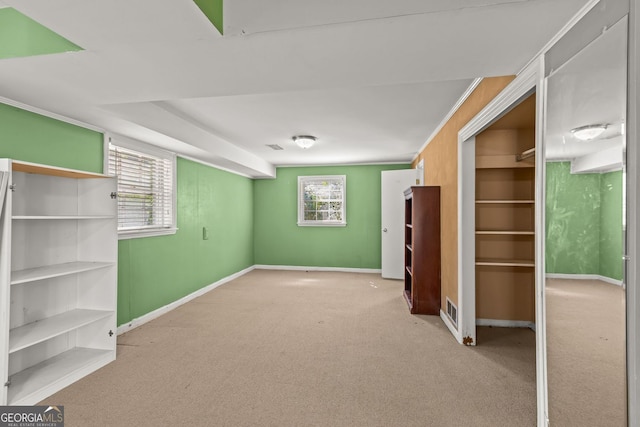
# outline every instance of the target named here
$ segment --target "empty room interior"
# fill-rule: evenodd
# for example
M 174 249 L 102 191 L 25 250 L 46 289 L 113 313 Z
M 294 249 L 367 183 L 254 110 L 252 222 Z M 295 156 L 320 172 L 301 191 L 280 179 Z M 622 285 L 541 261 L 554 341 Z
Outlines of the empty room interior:
M 634 426 L 639 422 L 638 294 L 636 287 L 638 152 L 637 148 L 638 0 L 557 0 L 362 1 L 158 0 L 91 2 L 76 0 L 0 0 L 0 373 L 0 412 L 20 416 L 16 408 L 30 407 L 69 426 L 130 425 L 305 426 Z

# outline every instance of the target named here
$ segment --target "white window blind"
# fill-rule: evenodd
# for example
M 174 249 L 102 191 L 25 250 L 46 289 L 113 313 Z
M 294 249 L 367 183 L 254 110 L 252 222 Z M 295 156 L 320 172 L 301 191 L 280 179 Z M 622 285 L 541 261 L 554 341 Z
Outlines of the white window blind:
M 108 174 L 117 176 L 118 210 L 118 228 L 119 232 L 150 231 L 157 229 L 174 228 L 173 195 L 173 159 L 159 157 L 109 143 Z
M 332 176 L 302 176 L 298 177 L 298 225 L 317 225 L 342 226 L 346 225 L 346 176 L 342 175 L 334 175 Z

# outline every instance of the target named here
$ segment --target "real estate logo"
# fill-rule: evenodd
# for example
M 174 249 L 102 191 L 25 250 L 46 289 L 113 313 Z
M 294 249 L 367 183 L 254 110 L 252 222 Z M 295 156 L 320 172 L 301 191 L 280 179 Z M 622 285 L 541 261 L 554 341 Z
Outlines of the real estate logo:
M 64 427 L 64 406 L 44 406 L 0 406 L 0 427 Z

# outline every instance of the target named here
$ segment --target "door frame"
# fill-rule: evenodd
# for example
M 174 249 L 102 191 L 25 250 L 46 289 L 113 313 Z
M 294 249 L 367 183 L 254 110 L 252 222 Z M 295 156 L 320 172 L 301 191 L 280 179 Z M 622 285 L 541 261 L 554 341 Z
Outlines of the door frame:
M 476 345 L 476 315 L 475 311 L 476 295 L 475 270 L 475 142 L 476 136 L 534 92 L 536 97 L 536 114 L 535 135 L 536 157 L 535 180 L 535 258 L 536 351 L 537 417 L 539 426 L 545 426 L 548 416 L 546 362 L 546 332 L 544 294 L 544 231 L 544 191 L 544 145 L 543 141 L 545 93 L 544 55 L 539 55 L 495 98 L 479 113 L 458 132 L 458 292 L 459 327 L 454 334 L 460 343 L 468 345 Z

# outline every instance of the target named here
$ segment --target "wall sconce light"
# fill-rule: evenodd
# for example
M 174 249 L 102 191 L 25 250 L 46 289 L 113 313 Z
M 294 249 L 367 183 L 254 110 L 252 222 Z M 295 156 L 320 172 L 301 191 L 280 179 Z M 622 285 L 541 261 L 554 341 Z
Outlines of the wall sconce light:
M 311 148 L 309 147 L 313 146 L 317 138 L 313 136 L 305 135 L 301 135 L 297 136 L 293 136 L 292 138 L 295 143 L 300 147 L 304 149 Z

